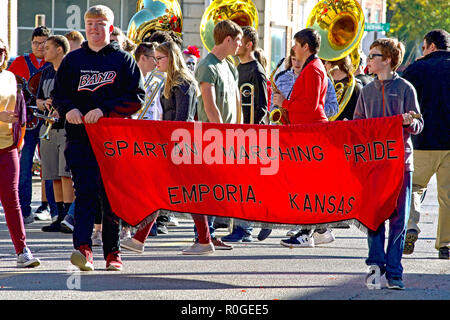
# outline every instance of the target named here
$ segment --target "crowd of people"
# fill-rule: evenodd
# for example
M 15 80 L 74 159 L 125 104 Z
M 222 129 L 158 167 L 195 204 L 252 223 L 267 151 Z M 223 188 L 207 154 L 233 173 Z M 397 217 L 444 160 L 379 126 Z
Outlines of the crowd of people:
M 284 70 L 276 74 L 274 87 L 267 76 L 267 63 L 262 49 L 258 47 L 258 33 L 253 27 L 241 27 L 229 19 L 218 22 L 214 29 L 214 48 L 202 59 L 198 48 L 188 45 L 183 52 L 181 38 L 172 31 L 158 31 L 135 46 L 114 23 L 114 13 L 106 6 L 96 5 L 85 12 L 86 41 L 81 33 L 74 31 L 64 35 L 52 35 L 49 29 L 43 26 L 35 29 L 31 37 L 32 53 L 16 58 L 7 70 L 8 50 L 6 43 L 0 38 L 0 198 L 16 253 L 18 267 L 35 267 L 41 264 L 26 245 L 25 225 L 37 220 L 52 220 L 42 231 L 72 233 L 74 249 L 69 261 L 83 271 L 94 270 L 92 246 L 102 246 L 107 270 L 123 270 L 120 248 L 142 253 L 148 236 L 167 233 L 167 224 L 177 225 L 177 218 L 170 212 L 161 210 L 152 215 L 148 223 L 132 235 L 132 228 L 121 221 L 111 209 L 102 181 L 99 168 L 84 126 L 110 116 L 148 120 L 193 121 L 224 123 L 269 124 L 269 114 L 275 107 L 288 110 L 289 124 L 323 123 L 333 116 L 339 121 L 402 115 L 405 147 L 405 175 L 396 208 L 389 220 L 388 246 L 385 251 L 385 223 L 375 231 L 368 231 L 368 266 L 374 266 L 368 275 L 385 275 L 389 288 L 403 289 L 401 254 L 412 254 L 419 235 L 420 204 L 432 175 L 436 173 L 438 182 L 439 216 L 436 246 L 440 258 L 449 260 L 450 232 L 450 169 L 450 162 L 448 102 L 450 63 L 450 36 L 445 30 L 433 30 L 424 37 L 423 57 L 410 65 L 401 77 L 396 71 L 402 63 L 405 49 L 402 43 L 392 38 L 378 39 L 372 43 L 367 59 L 354 70 L 349 56 L 337 61 L 323 61 L 318 57 L 321 41 L 319 33 L 312 29 L 303 29 L 294 35 L 294 45 L 285 61 Z M 251 221 L 235 220 L 230 234 L 219 239 L 215 235 L 215 216 L 193 214 L 195 243 L 181 252 L 187 255 L 211 254 L 216 250 L 233 250 L 232 242 L 254 242 L 252 235 L 254 225 Z M 335 241 L 331 228 L 312 229 L 305 226 L 295 226 L 280 243 L 284 246 L 294 248 L 310 247 Z M 31 169 L 37 144 L 39 146 L 42 169 L 42 203 L 35 213 L 31 213 Z M 40 121 L 34 129 L 23 131 L 26 119 L 25 103 L 48 115 L 47 121 Z M 338 83 L 347 84 L 355 76 L 355 86 L 345 108 L 340 108 L 334 87 Z M 36 94 L 27 95 L 26 85 L 18 88 L 19 79 L 29 82 L 37 74 L 41 75 Z M 250 97 L 242 96 L 239 89 L 244 83 L 254 86 L 254 113 L 247 107 Z M 271 229 L 262 227 L 257 239 L 262 241 L 270 235 Z M 238 66 L 229 56 L 239 57 Z

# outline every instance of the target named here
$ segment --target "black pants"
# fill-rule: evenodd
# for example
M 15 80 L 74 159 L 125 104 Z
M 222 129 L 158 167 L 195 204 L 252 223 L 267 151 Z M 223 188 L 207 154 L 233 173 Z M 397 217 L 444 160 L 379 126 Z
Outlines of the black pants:
M 81 245 L 87 245 L 92 246 L 92 242 L 91 237 L 96 216 L 102 216 L 102 233 L 103 249 L 105 260 L 109 253 L 114 252 L 119 250 L 120 242 L 119 238 L 120 226 L 120 220 L 112 211 L 101 178 L 99 167 L 89 142 L 68 141 L 66 145 L 65 155 L 67 163 L 72 173 L 76 198 L 74 216 L 75 222 L 73 236 L 74 249 L 78 249 Z

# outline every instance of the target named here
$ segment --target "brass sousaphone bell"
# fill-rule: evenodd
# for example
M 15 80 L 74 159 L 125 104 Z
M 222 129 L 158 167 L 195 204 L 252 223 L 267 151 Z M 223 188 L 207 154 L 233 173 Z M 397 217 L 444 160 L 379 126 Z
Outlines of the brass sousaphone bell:
M 177 35 L 181 37 L 183 21 L 181 8 L 177 0 L 138 0 L 136 6 L 136 13 L 131 19 L 128 26 L 127 35 L 134 43 L 139 44 L 156 31 L 174 31 Z M 164 74 L 156 70 L 154 70 L 146 81 L 146 87 L 149 86 L 150 97 L 139 113 L 137 119 L 143 119 L 146 115 L 147 111 L 156 97 L 164 82 L 163 80 L 154 82 L 153 77 L 164 78 Z
M 258 28 L 258 10 L 251 0 L 214 0 L 205 11 L 202 17 L 200 25 L 200 34 L 201 40 L 206 50 L 210 52 L 215 45 L 214 38 L 214 28 L 217 23 L 223 20 L 229 20 L 233 21 L 242 27 L 247 26 L 251 26 L 257 30 Z M 237 113 L 238 115 L 238 123 L 240 123 L 241 115 L 242 111 L 239 105 L 238 107 Z M 234 60 L 230 57 L 230 61 L 237 64 Z M 241 94 L 246 90 L 242 90 Z
M 307 20 L 306 27 L 316 29 L 321 36 L 321 43 L 320 50 L 318 54 L 319 58 L 329 61 L 336 61 L 350 55 L 353 67 L 353 72 L 355 72 L 359 64 L 360 56 L 359 51 L 359 47 L 363 34 L 365 21 L 363 12 L 359 3 L 355 0 L 323 0 L 315 5 Z M 349 80 L 348 84 L 344 86 L 340 83 L 335 87 L 337 95 L 339 107 L 338 113 L 328 119 L 332 121 L 336 119 L 342 112 L 350 99 L 355 86 L 355 77 L 352 75 Z
M 127 35 L 132 41 L 138 44 L 148 37 L 154 32 L 158 30 L 167 31 L 171 30 L 181 36 L 183 20 L 181 8 L 177 0 L 138 0 L 136 6 L 136 12 L 131 19 L 128 26 Z
M 258 13 L 257 9 L 251 0 L 214 0 L 205 11 L 202 17 L 200 25 L 200 36 L 203 44 L 208 51 L 211 51 L 214 45 L 213 31 L 216 24 L 220 21 L 229 19 L 233 21 L 242 27 L 245 26 L 251 26 L 258 30 Z

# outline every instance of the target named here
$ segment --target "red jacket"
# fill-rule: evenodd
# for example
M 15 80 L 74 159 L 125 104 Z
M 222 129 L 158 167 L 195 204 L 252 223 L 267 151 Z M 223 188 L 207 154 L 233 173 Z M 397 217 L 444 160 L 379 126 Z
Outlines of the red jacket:
M 287 109 L 290 124 L 298 124 L 316 122 L 323 122 L 328 121 L 324 111 L 324 105 L 328 82 L 325 68 L 320 60 L 316 58 L 311 61 L 305 66 L 294 84 L 290 99 L 284 101 L 282 107 Z
M 11 72 L 16 75 L 20 76 L 24 78 L 28 81 L 30 77 L 30 74 L 28 66 L 25 60 L 24 56 L 19 56 L 13 61 L 8 69 Z M 31 61 L 35 67 L 36 69 L 40 69 L 46 63 L 45 59 L 42 59 L 39 64 L 37 60 L 33 53 L 30 53 L 29 56 Z

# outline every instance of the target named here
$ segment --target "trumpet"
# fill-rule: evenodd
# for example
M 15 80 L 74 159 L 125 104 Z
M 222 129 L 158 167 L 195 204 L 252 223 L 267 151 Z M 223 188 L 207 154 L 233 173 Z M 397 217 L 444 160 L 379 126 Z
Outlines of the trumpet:
M 248 107 L 249 105 L 250 109 L 250 124 L 254 124 L 254 85 L 253 85 L 249 83 L 245 83 L 240 86 L 241 106 L 241 110 L 244 106 Z M 247 98 L 250 97 L 250 101 L 249 103 L 245 103 L 243 102 L 243 98 Z
M 287 124 L 289 123 L 288 118 L 287 111 L 286 109 L 281 107 L 282 106 L 274 106 L 278 108 L 271 111 L 269 115 L 269 119 L 270 123 L 276 124 L 278 125 Z M 282 58 L 279 62 L 276 67 L 272 72 L 270 76 L 271 85 L 274 93 L 279 92 L 280 92 L 276 85 L 274 80 L 274 76 L 276 72 L 280 67 L 284 61 L 285 59 L 286 58 Z M 283 123 L 283 119 L 284 121 L 286 123 Z

